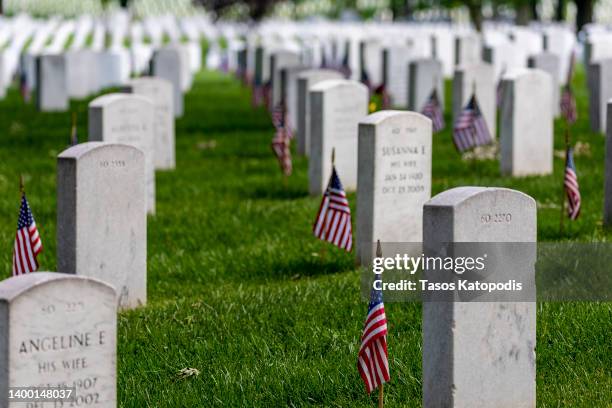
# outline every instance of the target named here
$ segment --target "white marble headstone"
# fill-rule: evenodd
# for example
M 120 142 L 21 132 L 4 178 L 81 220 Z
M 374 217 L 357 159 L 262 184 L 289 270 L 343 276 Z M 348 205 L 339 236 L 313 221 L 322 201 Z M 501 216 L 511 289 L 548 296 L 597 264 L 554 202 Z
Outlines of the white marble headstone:
M 496 135 L 496 116 L 497 112 L 496 99 L 496 85 L 493 67 L 489 64 L 482 63 L 477 65 L 465 66 L 460 66 L 456 68 L 453 83 L 453 104 L 452 102 L 454 122 L 458 118 L 462 110 L 475 92 L 477 101 L 490 133 L 494 139 Z
M 294 52 L 286 50 L 277 50 L 270 55 L 270 69 L 272 81 L 272 100 L 273 106 L 277 105 L 285 95 L 283 95 L 284 90 L 281 78 L 281 71 L 285 68 L 294 67 L 299 65 L 299 55 Z
M 154 165 L 155 169 L 162 169 L 166 170 L 175 168 L 175 121 L 173 113 L 173 87 L 172 83 L 164 79 L 156 77 L 141 77 L 130 80 L 124 89 L 129 92 L 146 97 L 153 102 L 155 110 L 154 115 L 154 130 L 155 134 L 154 143 Z
M 147 212 L 155 214 L 155 173 L 153 164 L 155 155 L 154 132 L 154 106 L 152 101 L 140 95 L 114 93 L 101 96 L 91 101 L 89 105 L 88 131 L 89 141 L 99 141 L 134 145 L 145 153 L 145 173 L 147 197 Z
M 501 106 L 500 137 L 500 151 L 501 155 L 500 164 L 502 174 L 515 176 L 544 175 L 552 173 L 553 167 L 553 119 L 551 98 L 553 93 L 553 84 L 552 77 L 546 72 L 536 69 L 520 69 L 507 72 L 502 79 L 502 84 L 504 91 Z
M 410 62 L 409 73 L 409 100 L 408 107 L 410 110 L 420 112 L 425 105 L 433 90 L 437 89 L 437 95 L 440 100 L 441 105 L 444 106 L 444 87 L 442 67 L 440 61 L 429 59 L 416 59 Z
M 425 301 L 423 305 L 423 407 L 462 407 L 479 408 L 502 407 L 536 407 L 536 302 L 441 302 Z M 438 194 L 425 204 L 423 211 L 423 243 L 426 256 L 444 256 L 443 248 L 449 243 L 535 243 L 537 239 L 536 204 L 534 199 L 518 191 L 501 188 L 459 187 Z M 536 273 L 531 269 L 532 280 Z
M 552 53 L 542 52 L 544 53 L 535 54 L 529 57 L 528 62 L 528 66 L 531 68 L 535 68 L 540 69 L 550 74 L 553 80 L 552 111 L 555 117 L 559 116 L 560 110 L 559 67 L 561 63 L 559 56 Z
M 592 63 L 588 67 L 589 108 L 589 118 L 591 129 L 595 132 L 605 133 L 607 128 L 606 107 L 607 102 L 612 96 L 612 58 L 598 60 Z
M 478 34 L 474 33 L 466 33 L 455 36 L 455 65 L 468 65 L 477 64 L 482 61 L 482 40 Z
M 363 265 L 368 265 L 372 258 L 372 244 L 378 240 L 389 243 L 422 243 L 422 206 L 431 197 L 432 124 L 430 119 L 416 112 L 398 111 L 377 111 L 363 119 L 359 125 L 358 155 L 357 218 L 356 222 L 357 260 Z
M 108 407 L 117 407 L 117 365 L 116 360 L 117 338 L 117 307 L 115 291 L 111 286 L 98 280 L 61 273 L 45 272 L 37 272 L 10 278 L 0 282 L 0 359 L 2 366 L 0 377 L 0 407 L 24 406 L 39 407 L 54 406 L 54 403 L 13 403 L 9 405 L 8 387 L 75 387 L 77 399 L 73 405 Z
M 408 107 L 409 83 L 409 65 L 411 60 L 414 59 L 413 47 L 405 45 L 394 45 L 384 49 L 383 53 L 385 84 L 391 100 L 391 105 L 395 107 Z
M 67 89 L 67 83 L 65 59 L 64 55 L 54 54 L 45 54 L 37 57 L 36 64 L 37 90 L 36 94 L 37 98 L 37 106 L 40 111 L 67 111 L 69 104 Z
M 357 186 L 357 157 L 358 123 L 366 116 L 368 111 L 369 95 L 367 87 L 359 82 L 351 80 L 327 80 L 314 85 L 310 90 L 310 149 L 309 172 L 309 191 L 311 195 L 321 195 L 326 189 L 331 173 L 332 164 L 331 160 L 332 152 L 335 148 L 335 167 L 346 191 L 354 191 Z
M 308 156 L 310 151 L 310 88 L 316 84 L 325 80 L 334 79 L 342 79 L 343 77 L 338 71 L 322 69 L 314 69 L 312 70 L 303 71 L 298 75 L 297 84 L 297 152 Z
M 96 278 L 109 283 L 117 289 L 119 308 L 133 308 L 146 303 L 147 264 L 146 257 L 147 240 L 145 196 L 145 158 L 143 152 L 133 146 L 113 143 L 89 142 L 76 145 L 62 152 L 58 157 L 57 202 L 57 256 L 58 268 L 63 272 Z
M 183 95 L 182 91 L 183 83 L 182 77 L 184 72 L 184 59 L 176 48 L 167 47 L 158 50 L 154 53 L 152 61 L 152 75 L 158 77 L 165 79 L 171 82 L 173 86 L 174 98 L 174 117 L 182 117 L 184 111 L 183 102 Z

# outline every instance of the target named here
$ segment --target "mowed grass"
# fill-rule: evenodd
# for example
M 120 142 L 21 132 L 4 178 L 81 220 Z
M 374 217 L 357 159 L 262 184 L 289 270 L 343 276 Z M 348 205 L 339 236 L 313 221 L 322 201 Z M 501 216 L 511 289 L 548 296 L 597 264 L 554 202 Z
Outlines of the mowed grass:
M 177 122 L 177 170 L 157 173 L 157 214 L 148 221 L 148 306 L 120 314 L 118 338 L 118 395 L 120 407 L 299 406 L 309 405 L 373 407 L 377 396 L 366 396 L 356 368 L 356 356 L 367 305 L 360 300 L 358 272 L 352 255 L 315 240 L 310 231 L 320 198 L 307 196 L 307 159 L 294 156 L 294 172 L 285 185 L 269 146 L 273 131 L 266 111 L 250 107 L 250 93 L 230 77 L 208 72 L 197 76 L 193 90 L 185 96 L 186 115 Z M 0 256 L 2 277 L 9 277 L 14 233 L 19 202 L 18 175 L 24 174 L 29 198 L 46 248 L 40 259 L 43 269 L 55 271 L 56 157 L 67 145 L 70 131 L 70 113 L 42 114 L 21 102 L 14 88 L 0 105 L 0 193 Z M 612 398 L 612 310 L 609 303 L 539 303 L 538 307 L 537 382 L 538 407 L 610 407 Z M 498 160 L 463 162 L 452 146 L 449 129 L 434 136 L 433 194 L 460 185 L 505 186 L 523 191 L 537 199 L 539 240 L 607 241 L 611 236 L 602 227 L 604 137 L 588 131 L 587 96 L 581 69 L 575 81 L 581 119 L 572 129 L 573 140 L 589 144 L 590 154 L 576 157 L 583 199 L 582 217 L 559 235 L 563 159 L 556 158 L 553 176 L 513 179 L 499 176 Z M 419 304 L 387 304 L 391 382 L 385 389 L 386 406 L 421 407 L 421 308 Z M 87 100 L 70 106 L 78 113 L 80 141 L 86 140 Z M 556 121 L 555 149 L 563 149 L 563 123 Z M 200 374 L 183 378 L 177 373 L 184 368 L 196 368 Z M 349 195 L 354 212 L 355 195 Z

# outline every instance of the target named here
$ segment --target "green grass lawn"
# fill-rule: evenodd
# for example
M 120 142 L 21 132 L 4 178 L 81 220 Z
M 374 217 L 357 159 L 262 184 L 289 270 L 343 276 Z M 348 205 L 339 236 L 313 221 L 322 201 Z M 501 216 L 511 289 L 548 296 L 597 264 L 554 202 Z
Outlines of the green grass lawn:
M 372 407 L 377 398 L 366 396 L 356 368 L 356 355 L 367 305 L 360 301 L 359 273 L 355 270 L 353 256 L 313 239 L 310 229 L 321 199 L 307 196 L 307 159 L 294 156 L 294 173 L 285 185 L 269 146 L 273 131 L 266 111 L 251 109 L 249 92 L 232 79 L 213 72 L 197 76 L 193 90 L 185 97 L 186 116 L 177 121 L 177 170 L 157 173 L 157 215 L 148 219 L 148 306 L 120 314 L 118 338 L 118 394 L 121 407 L 296 406 L 311 405 Z M 24 173 L 30 203 L 43 239 L 42 269 L 55 271 L 56 177 L 56 156 L 68 145 L 71 114 L 39 114 L 30 105 L 23 106 L 14 88 L 0 105 L 0 194 L 0 249 L 2 278 L 10 276 L 11 256 L 19 202 L 18 175 Z M 575 81 L 580 117 L 572 132 L 573 139 L 589 144 L 590 155 L 577 155 L 576 162 L 583 199 L 582 217 L 559 235 L 563 159 L 556 158 L 553 176 L 514 179 L 499 176 L 498 160 L 463 162 L 452 146 L 449 129 L 434 136 L 433 167 L 433 194 L 460 185 L 507 186 L 532 195 L 538 202 L 538 232 L 540 241 L 606 241 L 612 237 L 602 227 L 604 137 L 589 131 L 583 70 L 579 70 Z M 612 309 L 610 304 L 578 303 L 539 303 L 538 308 L 537 355 L 538 407 L 612 407 Z M 386 304 L 389 327 L 389 352 L 392 381 L 385 389 L 387 406 L 421 406 L 421 306 L 412 304 Z M 86 139 L 87 101 L 71 105 L 78 114 L 80 140 Z M 563 149 L 563 124 L 556 121 L 555 149 Z M 201 374 L 183 378 L 177 373 L 184 368 L 195 368 Z M 349 195 L 353 210 L 356 196 Z

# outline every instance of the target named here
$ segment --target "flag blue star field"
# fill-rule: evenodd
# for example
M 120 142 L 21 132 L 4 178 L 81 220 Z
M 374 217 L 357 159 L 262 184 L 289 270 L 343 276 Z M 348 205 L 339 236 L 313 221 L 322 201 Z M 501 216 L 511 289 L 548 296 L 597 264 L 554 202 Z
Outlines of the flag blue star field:
M 352 247 L 352 231 L 350 207 L 341 183 L 334 166 L 332 166 L 332 174 L 327 188 L 324 194 L 313 228 L 313 232 L 315 236 L 322 240 L 330 242 L 336 246 L 347 251 L 351 251 Z
M 16 236 L 14 247 L 12 272 L 14 276 L 28 273 L 36 271 L 39 265 L 37 259 L 38 254 L 42 251 L 42 243 L 31 211 L 27 200 L 24 193 L 22 196 Z
M 387 322 L 381 290 L 372 289 L 368 312 L 365 322 L 362 336 L 360 349 L 358 355 L 358 369 L 366 388 L 368 394 L 382 384 L 390 380 L 386 337 L 387 333 Z
M 468 103 L 463 109 L 459 117 L 454 124 L 453 135 L 453 140 L 456 147 L 459 152 L 463 152 L 477 146 L 485 145 L 492 142 L 492 138 L 484 118 L 481 112 L 475 95 L 472 95 Z
M 580 213 L 581 201 L 581 197 L 573 156 L 573 151 L 571 147 L 568 147 L 566 153 L 566 161 L 564 181 L 564 185 L 568 201 L 568 217 L 573 220 L 577 219 Z

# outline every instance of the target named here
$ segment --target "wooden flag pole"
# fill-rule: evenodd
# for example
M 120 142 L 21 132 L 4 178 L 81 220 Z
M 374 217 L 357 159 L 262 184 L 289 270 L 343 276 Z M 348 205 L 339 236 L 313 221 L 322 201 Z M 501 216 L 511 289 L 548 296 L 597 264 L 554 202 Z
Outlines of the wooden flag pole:
M 25 187 L 23 177 L 23 175 L 21 175 L 19 176 L 20 184 L 20 192 L 22 195 L 25 194 Z

